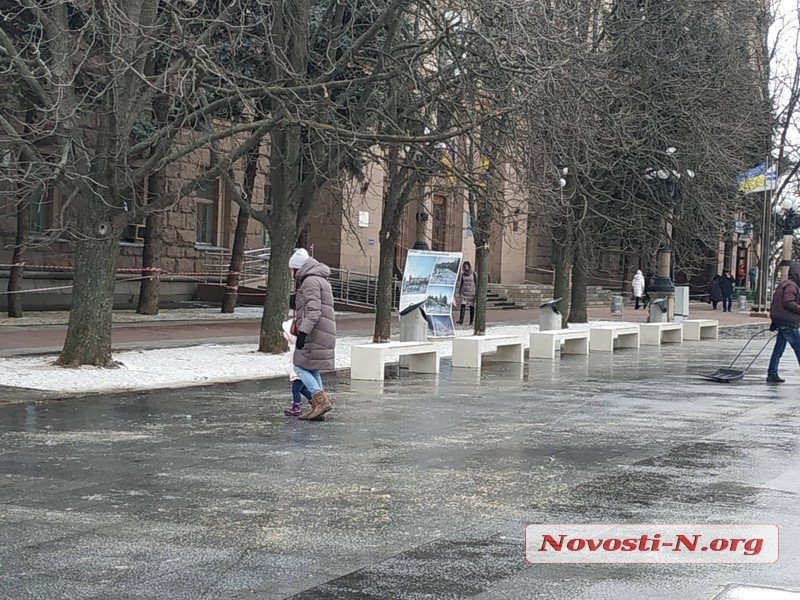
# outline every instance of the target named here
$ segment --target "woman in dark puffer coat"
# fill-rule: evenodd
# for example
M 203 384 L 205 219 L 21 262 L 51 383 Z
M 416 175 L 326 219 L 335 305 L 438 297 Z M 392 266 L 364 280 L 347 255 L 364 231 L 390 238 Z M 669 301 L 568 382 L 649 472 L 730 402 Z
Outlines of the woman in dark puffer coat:
M 297 332 L 297 340 L 293 360 L 295 371 L 303 383 L 312 394 L 310 410 L 300 415 L 300 420 L 324 420 L 324 414 L 332 409 L 332 404 L 323 387 L 320 371 L 335 370 L 335 349 L 337 332 L 335 320 L 333 293 L 328 279 L 331 273 L 329 267 L 310 257 L 304 249 L 297 249 L 290 259 L 289 266 L 296 271 L 297 289 L 296 293 L 294 322 Z

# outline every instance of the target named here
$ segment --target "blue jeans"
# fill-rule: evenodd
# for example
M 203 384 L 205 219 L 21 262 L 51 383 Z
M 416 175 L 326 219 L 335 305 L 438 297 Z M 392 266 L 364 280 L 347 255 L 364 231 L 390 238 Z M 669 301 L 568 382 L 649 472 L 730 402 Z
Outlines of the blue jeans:
M 323 389 L 323 384 L 320 376 L 319 371 L 313 371 L 305 369 L 295 365 L 294 368 L 297 375 L 312 396 Z
M 732 296 L 724 296 L 722 300 L 723 304 L 723 311 L 731 312 L 732 304 Z
M 309 391 L 301 379 L 297 379 L 292 382 L 292 392 L 293 404 L 302 404 L 302 396 L 303 396 L 310 400 L 312 394 Z
M 780 360 L 788 343 L 794 351 L 800 365 L 800 329 L 791 327 L 778 327 L 778 333 L 770 361 L 768 371 L 768 375 L 777 375 Z

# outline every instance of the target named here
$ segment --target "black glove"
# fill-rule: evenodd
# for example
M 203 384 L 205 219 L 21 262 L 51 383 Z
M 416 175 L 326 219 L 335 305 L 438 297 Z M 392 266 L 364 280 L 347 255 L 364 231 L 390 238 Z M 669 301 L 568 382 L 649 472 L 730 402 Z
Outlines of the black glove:
M 299 332 L 297 338 L 296 345 L 296 349 L 301 351 L 304 347 L 307 334 L 303 332 Z

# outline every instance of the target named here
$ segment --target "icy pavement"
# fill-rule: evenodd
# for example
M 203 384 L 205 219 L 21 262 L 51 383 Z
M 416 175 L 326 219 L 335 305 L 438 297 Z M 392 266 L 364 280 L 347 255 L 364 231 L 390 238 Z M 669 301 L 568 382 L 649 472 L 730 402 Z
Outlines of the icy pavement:
M 390 367 L 388 381 L 372 386 L 351 385 L 343 372 L 327 380 L 336 404 L 325 423 L 308 423 L 282 417 L 288 398 L 288 382 L 272 380 L 0 405 L 0 598 L 60 600 L 204 599 L 387 600 L 391 599 L 566 600 L 711 600 L 727 590 L 731 599 L 782 598 L 729 586 L 800 590 L 800 446 L 798 436 L 800 371 L 787 354 L 784 387 L 763 383 L 764 358 L 741 384 L 721 385 L 699 381 L 692 371 L 711 369 L 735 355 L 743 340 L 719 340 L 507 365 L 487 362 L 481 372 L 451 369 L 444 360 L 440 376 L 412 376 Z M 527 523 L 617 523 L 775 523 L 781 531 L 780 557 L 777 563 L 757 565 L 544 565 L 524 562 L 523 533 Z

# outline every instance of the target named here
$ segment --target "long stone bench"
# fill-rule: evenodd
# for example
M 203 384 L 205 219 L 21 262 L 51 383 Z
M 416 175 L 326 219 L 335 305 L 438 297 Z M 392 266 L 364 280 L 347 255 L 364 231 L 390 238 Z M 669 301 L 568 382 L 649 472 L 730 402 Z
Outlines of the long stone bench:
M 530 333 L 530 347 L 529 358 L 555 359 L 556 351 L 560 349 L 561 355 L 570 354 L 585 355 L 589 353 L 589 329 L 559 329 L 546 331 L 535 331 Z
M 453 338 L 452 366 L 464 368 L 481 368 L 483 353 L 496 348 L 497 362 L 505 362 L 520 363 L 524 362 L 524 345 L 519 335 L 485 335 L 481 336 L 470 336 Z
M 618 348 L 629 348 L 638 349 L 640 344 L 640 333 L 639 326 L 635 325 L 612 325 L 610 326 L 592 327 L 590 330 L 590 348 L 592 352 L 613 352 Z
M 380 381 L 384 379 L 384 368 L 387 361 L 397 359 L 401 356 L 407 356 L 408 371 L 422 373 L 439 373 L 439 354 L 436 345 L 431 342 L 400 342 L 394 341 L 387 343 L 372 343 L 353 346 L 351 350 L 351 379 L 362 380 Z
M 681 343 L 683 340 L 683 323 L 650 323 L 641 325 L 641 345 L 660 345 L 663 343 Z
M 699 341 L 703 339 L 718 339 L 719 329 L 719 322 L 715 320 L 695 319 L 697 320 L 687 320 L 683 321 L 683 334 L 684 340 L 695 341 Z

